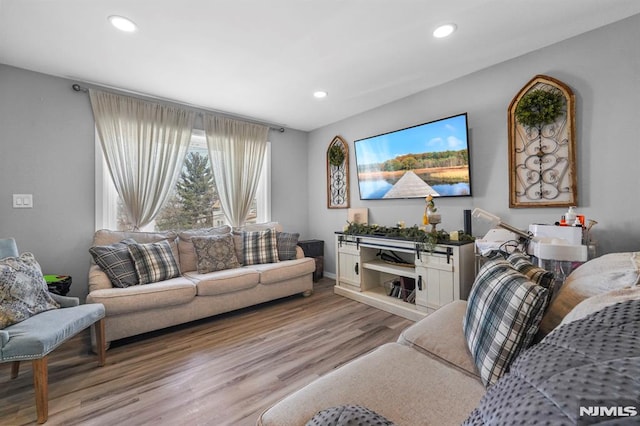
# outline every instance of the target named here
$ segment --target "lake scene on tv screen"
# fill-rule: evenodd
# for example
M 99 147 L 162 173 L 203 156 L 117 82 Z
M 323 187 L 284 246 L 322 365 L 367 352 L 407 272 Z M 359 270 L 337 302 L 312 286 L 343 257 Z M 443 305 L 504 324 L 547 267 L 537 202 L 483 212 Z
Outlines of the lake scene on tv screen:
M 361 199 L 371 200 L 378 199 L 413 198 L 424 197 L 428 195 L 444 197 L 471 195 L 466 114 L 456 116 L 356 141 L 355 147 L 358 181 Z

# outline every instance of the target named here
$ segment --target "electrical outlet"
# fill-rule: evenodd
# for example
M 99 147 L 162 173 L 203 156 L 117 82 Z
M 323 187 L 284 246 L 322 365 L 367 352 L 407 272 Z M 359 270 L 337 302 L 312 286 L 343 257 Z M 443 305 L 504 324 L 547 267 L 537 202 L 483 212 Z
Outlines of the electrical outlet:
M 33 198 L 32 194 L 13 194 L 13 208 L 33 208 Z

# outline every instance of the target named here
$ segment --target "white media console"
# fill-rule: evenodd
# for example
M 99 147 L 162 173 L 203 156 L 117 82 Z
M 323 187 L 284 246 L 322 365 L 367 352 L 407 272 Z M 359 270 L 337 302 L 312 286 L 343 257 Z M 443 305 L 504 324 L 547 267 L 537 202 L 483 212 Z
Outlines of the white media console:
M 336 278 L 335 293 L 375 307 L 412 320 L 418 320 L 453 300 L 466 299 L 473 283 L 475 274 L 474 263 L 474 244 L 470 242 L 453 242 L 446 244 L 438 244 L 432 251 L 426 250 L 423 244 L 408 240 L 365 235 L 352 235 L 336 232 Z M 403 260 L 397 262 L 381 259 L 383 253 L 395 255 Z

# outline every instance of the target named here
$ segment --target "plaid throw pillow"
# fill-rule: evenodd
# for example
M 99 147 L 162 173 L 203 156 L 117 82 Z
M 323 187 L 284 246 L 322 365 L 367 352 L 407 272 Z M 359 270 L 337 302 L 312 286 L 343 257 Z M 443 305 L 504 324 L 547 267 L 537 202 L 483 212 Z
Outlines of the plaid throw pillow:
M 463 322 L 464 335 L 484 385 L 488 386 L 494 383 L 508 370 L 511 363 L 521 351 L 529 346 L 537 330 L 548 300 L 546 289 L 533 283 L 525 276 L 514 269 L 506 260 L 499 259 L 486 262 L 479 272 L 469 297 L 467 309 Z
M 133 259 L 140 284 L 146 284 L 165 280 L 177 277 L 181 275 L 180 271 L 173 254 L 171 246 L 167 240 L 163 240 L 158 242 L 143 244 L 132 244 L 128 245 L 128 249 Z
M 548 271 L 533 264 L 528 256 L 519 252 L 513 252 L 506 260 L 518 271 L 529 278 L 532 281 L 548 290 L 548 298 L 551 299 L 553 294 L 554 294 L 556 282 L 554 272 Z
M 137 243 L 132 239 L 125 239 L 120 242 L 109 245 L 91 247 L 89 251 L 97 265 L 106 273 L 114 287 L 124 288 L 139 284 L 139 282 L 134 262 L 128 249 L 128 245 Z
M 298 243 L 299 237 L 299 233 L 293 233 L 277 232 L 276 239 L 277 237 L 277 244 L 278 256 L 280 261 L 296 259 L 297 250 L 296 248 Z
M 246 232 L 242 232 L 243 240 L 243 264 L 246 265 L 270 263 L 274 263 L 279 261 L 278 256 L 276 230 L 269 229 L 264 231 Z

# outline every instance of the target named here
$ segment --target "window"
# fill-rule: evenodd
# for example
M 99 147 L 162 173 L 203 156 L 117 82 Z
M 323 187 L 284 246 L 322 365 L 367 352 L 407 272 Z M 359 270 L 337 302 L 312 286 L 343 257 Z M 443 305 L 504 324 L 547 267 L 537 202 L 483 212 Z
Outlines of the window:
M 144 227 L 143 231 L 151 231 L 171 229 L 190 229 L 224 225 L 226 220 L 220 206 L 212 173 L 204 131 L 193 129 L 190 146 L 181 175 L 164 207 L 153 222 Z M 122 204 L 117 194 L 104 159 L 97 134 L 96 136 L 96 229 L 107 229 L 122 230 L 129 229 Z M 270 143 L 268 143 L 259 186 L 246 223 L 270 222 Z

